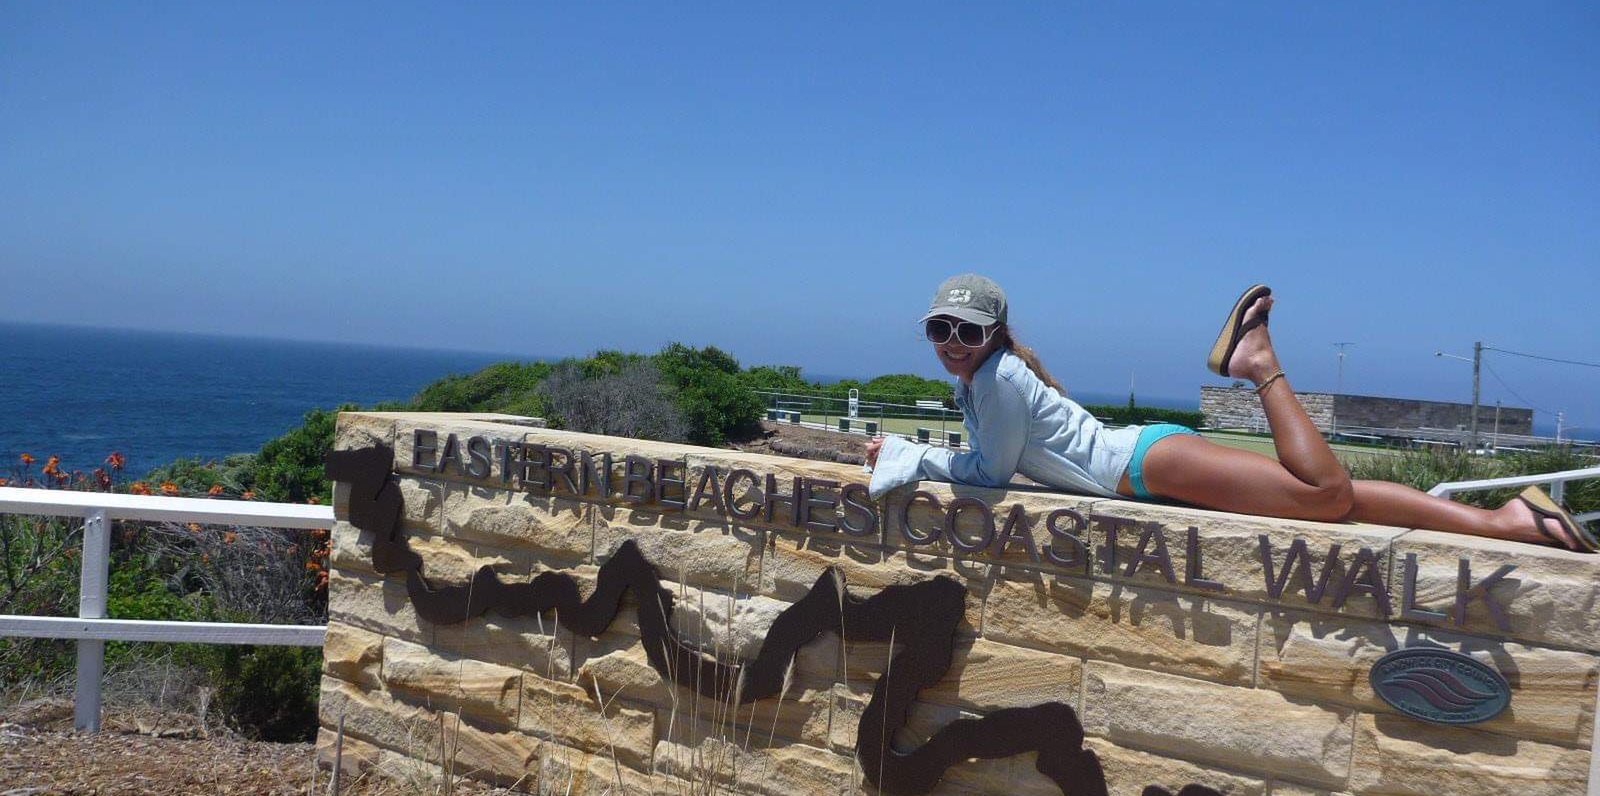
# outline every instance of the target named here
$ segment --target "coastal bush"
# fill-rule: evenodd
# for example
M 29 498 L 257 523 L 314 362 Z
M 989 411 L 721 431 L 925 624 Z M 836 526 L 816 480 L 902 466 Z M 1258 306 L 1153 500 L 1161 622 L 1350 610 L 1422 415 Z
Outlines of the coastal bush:
M 689 440 L 697 444 L 719 446 L 731 440 L 747 439 L 759 434 L 764 401 L 749 390 L 740 377 L 741 369 L 735 358 L 713 346 L 697 349 L 673 342 L 653 358 L 665 381 L 673 388 L 675 401 L 689 427 Z
M 1116 425 L 1126 425 L 1164 423 L 1173 423 L 1197 428 L 1204 423 L 1204 414 L 1198 411 L 1182 410 L 1130 405 L 1094 404 L 1083 407 L 1098 418 Z
M 688 437 L 688 425 L 653 364 L 643 359 L 622 364 L 616 373 L 595 368 L 593 376 L 578 362 L 561 363 L 541 384 L 538 392 L 547 411 L 546 419 L 555 427 L 583 432 L 669 441 L 685 441 Z

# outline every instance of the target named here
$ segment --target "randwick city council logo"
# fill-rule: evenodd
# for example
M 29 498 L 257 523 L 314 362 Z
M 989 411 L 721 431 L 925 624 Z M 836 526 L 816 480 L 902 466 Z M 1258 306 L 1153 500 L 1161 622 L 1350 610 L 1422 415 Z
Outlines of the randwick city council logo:
M 1389 653 L 1374 664 L 1369 674 L 1370 685 L 1381 699 L 1402 713 L 1430 723 L 1459 725 L 1479 723 L 1495 717 L 1509 705 L 1510 691 L 1507 681 L 1494 669 L 1466 655 L 1439 648 L 1406 648 Z

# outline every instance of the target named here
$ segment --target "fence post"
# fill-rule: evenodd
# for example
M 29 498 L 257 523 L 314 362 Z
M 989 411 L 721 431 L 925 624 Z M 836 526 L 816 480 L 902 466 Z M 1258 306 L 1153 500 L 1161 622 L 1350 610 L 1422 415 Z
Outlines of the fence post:
M 1556 480 L 1551 483 L 1550 494 L 1553 500 L 1559 504 L 1564 500 L 1565 480 Z
M 93 509 L 85 517 L 82 541 L 79 611 L 79 618 L 106 618 L 110 536 L 109 523 L 104 509 Z M 101 724 L 101 687 L 103 676 L 105 642 L 101 640 L 81 639 L 77 643 L 74 725 L 76 730 L 84 732 L 98 732 Z

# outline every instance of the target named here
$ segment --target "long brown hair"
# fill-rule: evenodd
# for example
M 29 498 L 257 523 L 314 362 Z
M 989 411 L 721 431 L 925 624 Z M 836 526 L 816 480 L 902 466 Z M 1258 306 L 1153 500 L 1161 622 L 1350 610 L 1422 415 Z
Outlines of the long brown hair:
M 1019 343 L 1008 324 L 1001 324 L 994 334 L 1001 346 L 1007 348 L 1016 356 L 1021 359 L 1033 374 L 1046 385 L 1055 389 L 1062 397 L 1067 397 L 1067 390 L 1047 372 L 1037 354 L 1030 348 Z

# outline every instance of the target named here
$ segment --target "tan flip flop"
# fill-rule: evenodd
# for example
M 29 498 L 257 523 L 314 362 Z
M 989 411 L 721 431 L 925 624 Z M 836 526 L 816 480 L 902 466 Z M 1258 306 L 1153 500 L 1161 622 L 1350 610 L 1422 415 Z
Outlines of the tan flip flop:
M 1540 532 L 1564 549 L 1568 547 L 1562 540 L 1545 529 L 1543 518 L 1555 519 L 1579 544 L 1581 552 L 1593 553 L 1600 550 L 1600 541 L 1577 521 L 1563 508 L 1537 486 L 1529 486 L 1517 497 L 1532 510 L 1538 520 L 1537 525 Z
M 1228 363 L 1240 340 L 1247 331 L 1267 323 L 1267 313 L 1261 313 L 1248 324 L 1244 323 L 1244 315 L 1257 299 L 1271 294 L 1271 289 L 1259 283 L 1247 289 L 1239 299 L 1225 322 L 1211 351 L 1207 364 L 1209 370 L 1223 376 L 1229 376 Z

